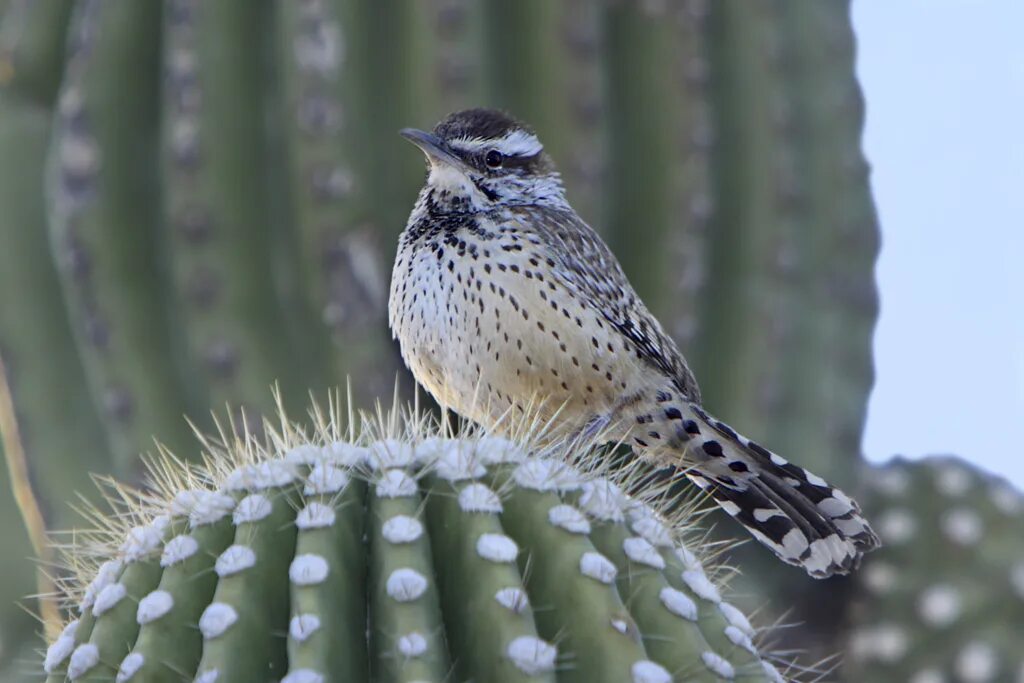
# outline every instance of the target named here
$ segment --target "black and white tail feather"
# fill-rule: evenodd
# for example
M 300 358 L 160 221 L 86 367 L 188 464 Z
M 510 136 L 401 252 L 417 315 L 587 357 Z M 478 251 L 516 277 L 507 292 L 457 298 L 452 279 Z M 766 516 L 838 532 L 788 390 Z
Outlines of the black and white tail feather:
M 699 425 L 699 434 L 687 443 L 686 476 L 714 499 L 721 508 L 744 526 L 760 542 L 786 563 L 803 568 L 813 578 L 825 578 L 837 574 L 846 574 L 856 569 L 863 554 L 879 546 L 879 539 L 863 516 L 856 502 L 820 477 L 788 461 L 735 432 L 732 428 L 708 415 L 700 406 L 690 403 L 686 410 Z

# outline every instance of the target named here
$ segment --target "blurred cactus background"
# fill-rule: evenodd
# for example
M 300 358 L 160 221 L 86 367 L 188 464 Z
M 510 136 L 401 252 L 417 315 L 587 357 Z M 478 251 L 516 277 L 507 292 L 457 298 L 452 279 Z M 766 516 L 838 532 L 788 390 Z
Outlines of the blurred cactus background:
M 276 382 L 291 414 L 301 414 L 309 398 L 350 379 L 357 404 L 391 395 L 397 373 L 405 396 L 413 395 L 387 328 L 386 299 L 394 244 L 423 179 L 422 157 L 396 134 L 404 126 L 427 128 L 450 111 L 469 106 L 500 106 L 533 125 L 562 172 L 571 203 L 609 242 L 642 297 L 676 338 L 700 380 L 709 410 L 853 494 L 872 491 L 865 508 L 892 546 L 869 559 L 858 577 L 815 582 L 755 547 L 731 552 L 742 607 L 795 625 L 779 632 L 785 646 L 807 650 L 809 659 L 839 655 L 849 681 L 1012 681 L 1020 655 L 992 624 L 1024 632 L 1021 523 L 1003 519 L 996 500 L 975 512 L 983 553 L 943 546 L 931 465 L 867 466 L 859 445 L 872 381 L 871 338 L 878 310 L 873 270 L 880 239 L 860 139 L 865 108 L 854 72 L 855 45 L 848 0 L 90 0 L 0 0 L 0 424 L 6 461 L 0 499 L 0 680 L 36 680 L 40 625 L 14 602 L 39 610 L 26 595 L 43 590 L 29 556 L 48 557 L 42 530 L 73 526 L 75 491 L 90 495 L 89 472 L 135 482 L 141 471 L 139 454 L 164 443 L 182 457 L 197 456 L 187 420 L 207 430 L 211 411 L 231 406 L 239 428 L 260 431 Z M 904 546 L 890 537 L 893 503 L 883 494 L 897 470 L 907 481 L 898 512 L 916 521 Z M 997 662 L 977 676 L 978 649 L 957 655 L 952 646 L 981 645 Z M 967 487 L 983 487 L 983 476 L 957 463 Z M 1016 592 L 1016 609 L 1001 603 L 1008 584 Z M 960 619 L 945 619 L 953 591 Z M 914 629 L 942 628 L 932 639 Z M 864 657 L 874 647 L 893 657 Z
M 1024 496 L 1003 480 L 983 473 L 961 459 L 950 456 L 934 456 L 916 462 L 899 458 L 871 473 L 865 505 L 873 511 L 876 528 L 885 546 L 864 563 L 853 604 L 846 651 L 851 681 L 907 681 L 911 683 L 994 681 L 1013 683 L 1024 681 L 1024 653 L 1021 649 L 1021 634 L 1024 630 Z

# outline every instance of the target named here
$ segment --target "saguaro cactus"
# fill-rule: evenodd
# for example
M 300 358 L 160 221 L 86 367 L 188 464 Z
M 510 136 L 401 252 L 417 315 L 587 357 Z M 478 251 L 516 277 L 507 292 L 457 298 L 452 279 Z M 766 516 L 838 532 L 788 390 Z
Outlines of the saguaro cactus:
M 845 671 L 848 680 L 923 683 L 954 681 L 977 683 L 1024 680 L 1024 665 L 1020 635 L 1024 630 L 1024 496 L 1005 481 L 987 474 L 958 458 L 948 456 L 912 461 L 901 458 L 868 471 L 869 495 L 863 502 L 871 513 L 885 547 L 869 558 L 858 578 L 858 590 L 852 607 Z
M 409 681 L 474 680 L 501 681 L 784 681 L 785 677 L 755 643 L 762 638 L 742 613 L 723 599 L 713 573 L 648 504 L 625 496 L 613 481 L 582 471 L 567 461 L 579 453 L 566 444 L 548 444 L 542 456 L 529 444 L 476 434 L 450 439 L 424 428 L 422 418 L 403 423 L 392 417 L 356 436 L 329 418 L 311 438 L 287 423 L 264 444 L 239 440 L 212 446 L 203 466 L 189 467 L 164 457 L 150 465 L 158 491 L 141 495 L 127 522 L 106 520 L 107 530 L 71 550 L 68 558 L 80 571 L 66 593 L 77 615 L 49 647 L 44 665 L 49 681 L 261 681 Z

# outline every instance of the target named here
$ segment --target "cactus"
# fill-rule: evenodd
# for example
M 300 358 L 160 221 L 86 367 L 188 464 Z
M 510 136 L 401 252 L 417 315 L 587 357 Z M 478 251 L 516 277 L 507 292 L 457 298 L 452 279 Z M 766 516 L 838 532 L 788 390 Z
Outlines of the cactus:
M 309 433 L 283 419 L 261 442 L 250 436 L 207 439 L 204 465 L 189 466 L 166 455 L 149 462 L 150 491 L 110 490 L 133 503 L 113 518 L 94 513 L 103 530 L 85 534 L 65 558 L 78 575 L 66 584 L 66 598 L 78 615 L 49 646 L 44 665 L 49 681 L 260 681 L 419 680 L 558 681 L 788 680 L 753 641 L 764 638 L 738 609 L 723 600 L 714 573 L 694 555 L 693 534 L 678 535 L 680 517 L 665 521 L 648 502 L 631 498 L 593 467 L 580 444 L 543 443 L 519 428 L 515 440 L 468 431 L 455 438 L 440 432 L 422 415 L 399 420 L 397 413 L 369 422 L 355 435 L 336 412 L 315 412 L 317 428 Z
M 207 394 L 202 405 L 234 404 L 254 415 L 254 424 L 274 406 L 267 399 L 258 404 L 253 396 L 270 396 L 266 388 L 276 381 L 285 393 L 293 398 L 306 384 L 307 367 L 301 362 L 287 362 L 291 339 L 286 332 L 285 315 L 275 291 L 271 254 L 274 246 L 266 171 L 269 145 L 263 130 L 266 105 L 263 84 L 266 75 L 259 52 L 268 48 L 269 8 L 256 9 L 247 1 L 206 3 L 190 0 L 169 1 L 164 14 L 163 95 L 163 193 L 168 234 L 165 241 L 173 267 L 178 308 L 188 340 L 189 367 Z
M 869 495 L 863 502 L 874 521 L 885 546 L 864 563 L 853 602 L 844 673 L 850 681 L 937 683 L 941 681 L 1018 681 L 1024 673 L 1024 661 L 1019 644 L 1024 625 L 1024 496 L 1005 481 L 983 472 L 959 458 L 944 456 L 914 461 L 901 458 L 868 470 Z
M 55 118 L 49 185 L 51 242 L 87 378 L 117 458 L 123 463 L 131 462 L 155 435 L 175 448 L 187 442 L 187 432 L 178 416 L 186 413 L 186 398 L 172 361 L 170 321 L 161 314 L 165 309 L 156 242 L 159 198 L 157 191 L 157 95 L 159 7 L 152 3 L 86 1 L 76 4 L 69 36 L 69 50 Z
M 50 133 L 50 114 L 47 108 L 54 98 L 61 50 L 50 35 L 56 28 L 52 23 L 68 17 L 54 15 L 61 3 L 30 4 L 16 3 L 9 8 L 4 25 L 11 32 L 0 34 L 0 55 L 5 55 L 9 78 L 0 88 L 0 240 L 4 246 L 0 251 L 0 350 L 6 383 L 15 403 L 19 444 L 30 453 L 31 476 L 36 484 L 45 480 L 48 496 L 42 501 L 47 517 L 67 523 L 64 506 L 57 502 L 69 499 L 89 471 L 104 471 L 110 467 L 97 418 L 89 400 L 83 374 L 76 357 L 46 237 L 46 208 L 43 198 L 43 165 Z M 63 397 L 62 429 L 54 429 L 47 416 L 57 395 Z M 34 46 L 14 39 L 17 34 L 38 41 Z M 75 452 L 77 457 L 69 461 L 60 455 Z
M 426 127 L 449 111 L 468 106 L 502 106 L 534 125 L 562 171 L 572 204 L 609 241 L 642 294 L 693 362 L 711 407 L 769 445 L 850 489 L 870 375 L 870 333 L 875 313 L 871 271 L 878 238 L 858 147 L 861 111 L 853 69 L 848 3 L 768 2 L 749 9 L 735 0 L 508 2 L 459 0 L 295 0 L 264 4 L 230 0 L 46 0 L 0 0 L 0 173 L 0 238 L 0 344 L 34 491 L 48 525 L 69 523 L 63 502 L 88 471 L 138 477 L 138 455 L 158 439 L 179 453 L 191 454 L 184 415 L 205 429 L 209 410 L 236 405 L 238 428 L 258 428 L 271 405 L 266 387 L 278 380 L 287 405 L 351 379 L 352 392 L 364 400 L 388 392 L 400 366 L 386 326 L 387 279 L 393 245 L 422 179 L 422 161 L 395 133 L 402 126 Z M 805 618 L 798 596 L 818 599 L 801 585 L 780 601 Z M 756 590 L 779 595 L 779 586 L 758 563 Z M 48 429 L 59 401 L 62 430 Z M 48 170 L 38 167 L 48 145 Z
M 43 164 L 50 136 L 51 108 L 59 80 L 64 38 L 71 2 L 7 3 L 0 14 L 0 211 L 0 354 L 0 448 L 8 462 L 0 472 L 0 533 L 5 549 L 0 568 L 4 580 L 0 589 L 0 642 L 2 646 L 1 680 L 23 680 L 25 655 L 18 648 L 31 643 L 32 619 L 14 603 L 36 607 L 25 595 L 49 590 L 46 576 L 33 577 L 33 566 L 25 559 L 40 551 L 46 561 L 43 533 L 47 523 L 65 527 L 73 522 L 66 505 L 91 471 L 107 471 L 111 467 L 102 431 L 92 404 L 68 324 L 46 234 L 46 208 L 43 196 Z M 60 402 L 60 429 L 54 428 L 53 413 L 56 399 Z M 19 512 L 26 513 L 29 534 Z
M 359 24 L 359 15 L 353 3 L 279 3 L 276 21 L 283 93 L 280 119 L 285 123 L 284 149 L 291 224 L 286 239 L 295 242 L 302 269 L 303 306 L 313 355 L 334 381 L 348 376 L 358 396 L 377 396 L 389 388 L 398 367 L 397 356 L 380 353 L 387 348 L 386 319 L 386 246 L 373 205 L 378 196 L 367 179 L 366 158 L 372 154 L 358 123 L 365 114 L 359 108 L 368 76 L 360 69 L 349 38 Z
M 60 79 L 66 31 L 72 6 L 71 0 L 56 0 L 46 3 L 34 3 L 23 0 L 0 4 L 0 87 L 6 93 L 14 93 L 25 100 L 47 106 L 52 105 Z

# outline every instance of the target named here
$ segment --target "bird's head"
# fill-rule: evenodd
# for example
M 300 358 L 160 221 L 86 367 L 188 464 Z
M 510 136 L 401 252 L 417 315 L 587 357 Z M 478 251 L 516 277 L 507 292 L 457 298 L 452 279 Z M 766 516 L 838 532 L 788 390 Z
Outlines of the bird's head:
M 431 133 L 413 129 L 403 129 L 401 134 L 420 148 L 426 156 L 428 165 L 427 190 L 433 190 L 432 199 L 441 209 L 456 212 L 478 212 L 509 205 L 565 205 L 565 198 L 559 176 L 534 132 L 526 125 L 498 110 L 479 108 L 453 113 L 437 124 Z

